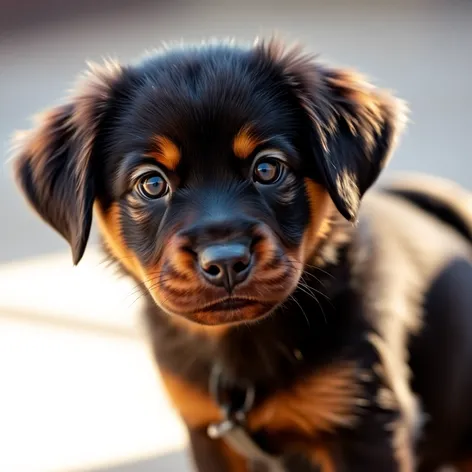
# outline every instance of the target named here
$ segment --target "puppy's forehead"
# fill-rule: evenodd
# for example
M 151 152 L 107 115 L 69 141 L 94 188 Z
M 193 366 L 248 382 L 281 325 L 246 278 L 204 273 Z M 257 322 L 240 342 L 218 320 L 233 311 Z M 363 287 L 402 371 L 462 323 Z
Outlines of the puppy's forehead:
M 191 154 L 206 155 L 216 152 L 231 153 L 242 159 L 250 155 L 258 144 L 275 135 L 280 135 L 294 127 L 295 116 L 293 99 L 285 88 L 281 79 L 267 64 L 262 64 L 253 51 L 230 48 L 215 49 L 174 53 L 145 61 L 133 71 L 134 76 L 132 98 L 123 114 L 122 124 L 126 127 L 126 134 L 150 151 L 164 154 L 163 159 L 173 159 Z

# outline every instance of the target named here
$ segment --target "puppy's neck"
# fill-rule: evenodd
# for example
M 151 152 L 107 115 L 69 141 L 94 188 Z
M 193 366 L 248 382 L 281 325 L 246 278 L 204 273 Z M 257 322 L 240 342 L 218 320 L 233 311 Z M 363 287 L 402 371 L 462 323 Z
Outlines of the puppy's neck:
M 348 287 L 349 267 L 347 256 L 349 245 L 353 232 L 352 225 L 341 218 L 334 218 L 326 238 L 320 243 L 319 250 L 307 266 L 299 286 L 288 300 L 263 319 L 252 323 L 219 328 L 195 326 L 186 321 L 177 321 L 157 308 L 152 298 L 148 295 L 147 319 L 149 324 L 153 347 L 159 364 L 168 370 L 194 379 L 203 389 L 207 388 L 206 382 L 215 363 L 222 365 L 227 376 L 238 379 L 246 379 L 256 385 L 277 385 L 299 375 L 308 365 L 312 368 L 337 355 L 350 341 L 346 338 L 352 334 L 352 320 L 342 319 L 348 311 L 345 306 L 355 303 Z

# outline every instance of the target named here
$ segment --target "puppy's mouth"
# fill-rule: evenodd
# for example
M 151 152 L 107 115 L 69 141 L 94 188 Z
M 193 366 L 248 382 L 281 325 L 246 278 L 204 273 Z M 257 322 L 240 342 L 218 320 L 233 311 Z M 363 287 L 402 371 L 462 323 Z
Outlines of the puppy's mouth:
M 232 325 L 252 321 L 266 316 L 272 312 L 274 308 L 278 305 L 277 301 L 270 301 L 234 296 L 228 296 L 196 307 L 190 311 L 183 311 L 176 307 L 163 307 L 167 312 L 173 316 L 181 317 L 198 324 L 210 326 L 223 325 Z M 155 301 L 159 304 L 158 300 L 153 293 Z
M 199 312 L 219 312 L 239 310 L 242 309 L 262 303 L 252 299 L 237 297 L 227 297 L 223 299 L 213 303 L 208 304 L 196 311 Z
M 270 313 L 277 303 L 248 298 L 233 296 L 229 296 L 210 303 L 208 303 L 195 309 L 190 312 L 181 313 L 174 313 L 178 316 L 182 316 L 197 323 L 210 326 L 220 325 L 224 324 L 228 325 L 251 321 L 263 317 Z
M 249 322 L 263 317 L 269 314 L 278 303 L 257 300 L 248 298 L 234 297 L 227 297 L 198 308 L 190 313 L 179 313 L 184 317 L 200 324 L 212 326 L 225 324 L 228 325 Z

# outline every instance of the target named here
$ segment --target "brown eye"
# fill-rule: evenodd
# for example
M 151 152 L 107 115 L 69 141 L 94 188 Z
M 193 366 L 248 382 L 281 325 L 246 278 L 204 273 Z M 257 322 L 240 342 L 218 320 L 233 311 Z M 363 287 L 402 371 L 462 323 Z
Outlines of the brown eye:
M 275 183 L 280 177 L 282 172 L 282 165 L 279 161 L 275 160 L 261 160 L 255 165 L 253 173 L 253 177 L 256 182 L 267 185 Z
M 148 199 L 158 199 L 164 197 L 169 191 L 169 186 L 167 182 L 161 175 L 157 173 L 149 174 L 144 176 L 138 181 L 137 186 L 137 190 L 140 195 Z

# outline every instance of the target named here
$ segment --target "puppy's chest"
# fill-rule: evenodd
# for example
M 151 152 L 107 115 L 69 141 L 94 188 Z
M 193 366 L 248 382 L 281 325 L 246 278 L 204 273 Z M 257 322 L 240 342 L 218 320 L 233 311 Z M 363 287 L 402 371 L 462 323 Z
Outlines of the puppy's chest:
M 354 345 L 337 331 L 337 345 L 330 342 L 324 347 L 322 339 L 304 329 L 296 327 L 296 336 L 288 333 L 266 336 L 255 332 L 248 336 L 244 333 L 221 340 L 210 340 L 173 330 L 159 329 L 159 335 L 154 340 L 156 348 L 156 356 L 165 386 L 172 402 L 187 425 L 192 428 L 204 428 L 223 419 L 223 412 L 210 391 L 210 379 L 213 368 L 218 365 L 222 370 L 222 375 L 231 383 L 248 385 L 255 390 L 255 402 L 247 416 L 247 427 L 252 432 L 263 432 L 270 435 L 291 435 L 301 438 L 313 438 L 319 435 L 330 434 L 341 428 L 354 427 L 365 405 L 367 393 L 366 386 L 369 379 L 369 365 L 372 361 L 364 346 L 358 345 L 359 336 L 355 336 Z M 264 333 L 271 332 L 265 326 Z M 324 333 L 323 339 L 329 335 Z
M 339 429 L 354 428 L 365 406 L 366 389 L 365 385 L 369 378 L 368 374 L 355 360 L 341 359 L 298 375 L 289 383 L 282 386 L 275 383 L 273 387 L 260 389 L 255 385 L 255 403 L 246 415 L 246 427 L 250 433 L 263 433 L 271 440 L 286 442 L 286 437 L 301 443 L 335 433 Z M 205 371 L 209 374 L 197 379 L 169 370 L 162 364 L 160 369 L 163 381 L 172 402 L 186 424 L 191 428 L 206 428 L 211 424 L 221 422 L 224 418 L 223 409 L 209 389 L 211 365 L 199 366 L 201 374 Z

